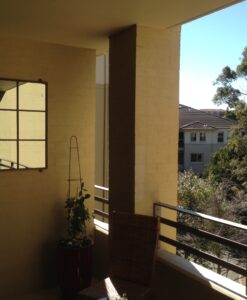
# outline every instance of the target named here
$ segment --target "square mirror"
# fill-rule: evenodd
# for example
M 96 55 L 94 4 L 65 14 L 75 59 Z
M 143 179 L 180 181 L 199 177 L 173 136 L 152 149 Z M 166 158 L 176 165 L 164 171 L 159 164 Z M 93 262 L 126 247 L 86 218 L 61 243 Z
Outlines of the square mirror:
M 47 168 L 47 83 L 41 81 L 31 81 L 7 79 L 0 79 L 0 171 L 12 170 L 41 169 Z

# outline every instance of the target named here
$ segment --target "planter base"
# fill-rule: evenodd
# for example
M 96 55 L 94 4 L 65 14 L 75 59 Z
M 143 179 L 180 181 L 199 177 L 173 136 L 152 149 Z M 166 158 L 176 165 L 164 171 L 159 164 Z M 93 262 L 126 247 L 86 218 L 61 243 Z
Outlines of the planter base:
M 62 299 L 76 299 L 76 296 L 80 290 L 90 286 L 91 282 L 92 274 L 92 245 L 82 248 L 78 248 L 58 247 L 57 251 L 58 255 L 58 277 L 60 289 L 62 293 L 63 297 Z

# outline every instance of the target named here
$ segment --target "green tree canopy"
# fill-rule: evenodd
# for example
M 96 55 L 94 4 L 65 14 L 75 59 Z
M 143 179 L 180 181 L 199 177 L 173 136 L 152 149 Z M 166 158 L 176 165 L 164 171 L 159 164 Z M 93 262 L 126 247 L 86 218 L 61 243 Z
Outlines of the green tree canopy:
M 231 136 L 226 145 L 219 150 L 213 157 L 211 163 L 208 168 L 206 174 L 212 177 L 215 181 L 220 182 L 227 181 L 229 189 L 228 196 L 231 197 L 232 193 L 236 195 L 240 191 L 246 195 L 247 193 L 247 106 L 246 102 L 247 78 L 247 46 L 242 53 L 240 64 L 233 70 L 228 66 L 223 68 L 222 72 L 215 81 L 215 85 L 218 85 L 216 93 L 212 101 L 218 105 L 223 104 L 227 104 L 227 116 L 232 117 L 237 120 L 237 125 L 232 129 Z M 236 84 L 240 82 L 241 84 L 241 91 Z
M 247 84 L 246 86 L 247 74 L 247 46 L 242 53 L 240 64 L 236 68 L 236 70 L 232 70 L 229 66 L 224 67 L 221 74 L 219 75 L 214 84 L 218 86 L 213 101 L 216 105 L 227 104 L 229 109 L 235 109 L 239 104 L 244 105 L 245 103 L 245 99 L 247 95 L 246 90 Z M 236 83 L 240 81 L 244 81 L 245 88 L 241 88 L 241 90 L 237 87 Z

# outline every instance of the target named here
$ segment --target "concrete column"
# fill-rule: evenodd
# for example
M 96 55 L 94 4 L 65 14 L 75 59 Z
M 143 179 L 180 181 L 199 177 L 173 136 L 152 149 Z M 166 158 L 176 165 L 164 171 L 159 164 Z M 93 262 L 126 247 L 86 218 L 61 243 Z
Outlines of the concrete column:
M 109 187 L 110 191 L 109 196 L 110 203 L 109 207 L 110 211 L 114 210 L 118 210 L 130 212 L 134 212 L 135 206 L 135 143 L 135 84 L 136 62 L 136 26 L 131 28 L 113 36 L 110 39 L 109 77 L 109 166 Z
M 110 37 L 110 79 L 109 102 L 109 119 L 110 123 L 109 144 L 110 157 L 109 174 L 110 202 L 110 210 L 114 209 L 151 215 L 153 202 L 160 201 L 176 205 L 177 201 L 178 140 L 178 112 L 179 68 L 179 49 L 180 31 L 179 27 L 168 29 L 157 29 L 140 26 L 134 26 Z

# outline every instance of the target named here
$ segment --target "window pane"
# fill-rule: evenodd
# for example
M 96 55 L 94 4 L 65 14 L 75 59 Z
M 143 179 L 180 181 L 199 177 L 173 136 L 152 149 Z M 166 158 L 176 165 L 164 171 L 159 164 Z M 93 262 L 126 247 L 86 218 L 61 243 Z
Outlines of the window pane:
M 39 142 L 41 141 L 33 142 L 21 142 L 20 140 L 19 147 L 19 163 L 29 168 L 44 168 L 45 166 L 45 142 Z M 21 165 L 20 168 L 24 168 Z
M 201 153 L 192 153 L 191 156 L 191 162 L 202 162 L 203 160 L 203 154 Z
M 45 110 L 45 98 L 46 94 L 45 89 L 46 91 L 46 85 L 42 83 L 36 83 L 20 82 L 19 85 L 19 109 L 38 110 Z
M 16 142 L 8 141 L 0 141 L 0 170 L 14 168 L 16 168 L 17 156 L 17 144 Z
M 16 109 L 16 98 L 17 94 L 16 83 L 15 81 L 1 80 L 0 81 L 0 109 Z
M 219 133 L 218 134 L 218 142 L 223 142 L 224 140 L 224 134 L 225 133 L 221 132 Z
M 0 111 L 0 139 L 15 139 L 17 138 L 16 117 L 16 112 L 14 111 Z
M 19 112 L 19 138 L 22 139 L 45 139 L 45 113 L 39 112 Z
M 200 141 L 206 141 L 206 136 L 205 132 L 200 132 Z
M 191 141 L 196 141 L 196 133 L 195 132 L 191 132 Z
M 191 162 L 195 162 L 196 160 L 196 154 L 191 154 Z

